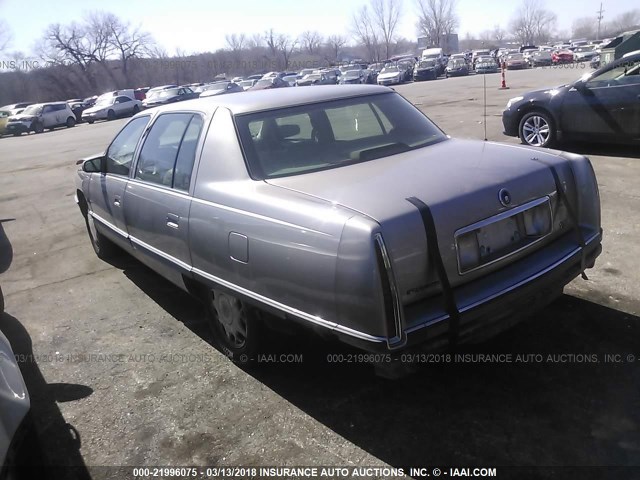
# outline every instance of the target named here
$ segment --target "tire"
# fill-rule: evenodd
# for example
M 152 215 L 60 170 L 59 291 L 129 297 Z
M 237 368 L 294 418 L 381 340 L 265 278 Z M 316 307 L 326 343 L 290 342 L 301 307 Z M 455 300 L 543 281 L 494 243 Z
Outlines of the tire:
M 96 229 L 94 221 L 92 217 L 83 211 L 87 230 L 92 246 L 97 256 L 104 261 L 108 261 L 116 256 L 119 252 L 118 247 Z M 81 211 L 83 210 L 81 206 Z
M 236 364 L 247 366 L 254 365 L 257 361 L 257 355 L 262 326 L 259 311 L 229 294 L 216 290 L 211 290 L 206 301 L 207 319 L 215 340 L 217 344 L 224 354 Z
M 553 121 L 548 113 L 540 111 L 533 111 L 524 115 L 520 120 L 518 130 L 521 141 L 527 145 L 541 147 L 549 147 L 554 144 L 556 136 Z
M 40 122 L 36 122 L 32 127 L 34 132 L 37 134 L 43 133 L 44 131 L 44 127 L 42 123 Z
M 0 314 L 4 313 L 5 303 L 4 304 L 4 299 L 1 287 L 0 288 Z
M 70 117 L 69 116 L 66 122 L 66 126 L 67 128 L 71 128 L 75 126 L 76 124 L 76 122 L 74 118 Z
M 136 105 L 135 105 L 132 112 L 132 115 L 136 115 L 140 110 L 138 106 Z
M 89 124 L 93 124 L 94 122 L 94 120 L 87 120 L 88 125 Z
M 107 116 L 107 120 L 110 121 L 114 120 L 116 117 L 115 112 L 113 110 L 109 110 Z

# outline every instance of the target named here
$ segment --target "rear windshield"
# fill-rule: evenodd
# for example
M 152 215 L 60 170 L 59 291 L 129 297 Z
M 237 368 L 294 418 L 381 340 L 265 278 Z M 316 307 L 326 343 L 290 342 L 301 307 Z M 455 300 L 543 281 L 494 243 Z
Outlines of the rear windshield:
M 236 116 L 236 124 L 251 175 L 254 179 L 264 179 L 295 175 L 373 160 L 425 147 L 445 139 L 445 135 L 427 117 L 396 93 L 379 94 Z

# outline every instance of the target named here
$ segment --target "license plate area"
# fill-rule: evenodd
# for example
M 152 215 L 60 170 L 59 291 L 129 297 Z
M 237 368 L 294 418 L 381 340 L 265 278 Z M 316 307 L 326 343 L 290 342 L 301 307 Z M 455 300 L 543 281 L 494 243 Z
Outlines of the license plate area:
M 465 274 L 501 260 L 525 249 L 540 241 L 551 233 L 553 223 L 551 207 L 549 197 L 543 197 L 458 230 L 454 233 L 458 262 L 458 269 L 460 274 Z

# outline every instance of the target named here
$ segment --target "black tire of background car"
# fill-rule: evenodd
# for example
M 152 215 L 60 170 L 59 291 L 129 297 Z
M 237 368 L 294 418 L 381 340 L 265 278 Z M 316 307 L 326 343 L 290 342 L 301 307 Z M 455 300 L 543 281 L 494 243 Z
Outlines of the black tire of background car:
M 137 115 L 135 114 L 139 113 L 140 109 L 139 109 L 138 105 L 135 105 L 133 108 L 133 115 Z
M 257 356 L 264 327 L 262 323 L 260 311 L 245 302 L 239 301 L 242 307 L 246 322 L 246 332 L 245 341 L 242 347 L 238 347 L 230 343 L 216 311 L 214 304 L 214 291 L 210 291 L 207 301 L 205 303 L 206 309 L 207 321 L 216 343 L 222 352 L 233 362 L 244 367 L 249 367 L 257 365 Z
M 66 126 L 67 128 L 71 128 L 75 126 L 76 123 L 74 118 L 70 117 L 68 117 L 66 122 Z
M 107 120 L 112 121 L 110 120 L 114 120 L 116 118 L 115 113 L 113 110 L 109 110 L 107 114 Z
M 87 120 L 88 125 L 89 124 L 93 124 L 94 122 L 94 120 Z
M 539 146 L 547 148 L 554 144 L 556 140 L 556 136 L 555 127 L 551 116 L 547 113 L 541 110 L 534 110 L 526 113 L 520 120 L 518 128 L 518 133 L 521 141 L 526 144 L 529 145 L 524 137 L 523 130 L 523 126 L 525 121 L 529 118 L 533 116 L 538 116 L 543 118 L 549 127 L 549 135 L 546 141 L 543 145 Z
M 32 127 L 33 131 L 37 134 L 43 133 L 44 131 L 44 127 L 42 123 L 38 121 L 35 121 Z

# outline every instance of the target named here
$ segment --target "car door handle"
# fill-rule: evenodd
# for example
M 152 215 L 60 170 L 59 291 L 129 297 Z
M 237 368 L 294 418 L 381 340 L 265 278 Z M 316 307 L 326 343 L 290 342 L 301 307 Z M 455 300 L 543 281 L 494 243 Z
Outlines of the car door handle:
M 178 229 L 179 227 L 179 216 L 168 212 L 167 217 L 167 223 L 166 221 L 167 226 L 174 229 Z
M 115 197 L 113 202 L 114 206 L 119 207 L 120 207 L 121 203 L 120 202 L 120 198 L 121 197 L 117 196 Z

